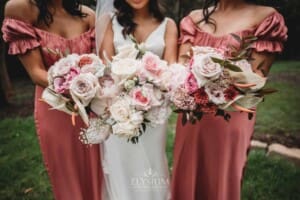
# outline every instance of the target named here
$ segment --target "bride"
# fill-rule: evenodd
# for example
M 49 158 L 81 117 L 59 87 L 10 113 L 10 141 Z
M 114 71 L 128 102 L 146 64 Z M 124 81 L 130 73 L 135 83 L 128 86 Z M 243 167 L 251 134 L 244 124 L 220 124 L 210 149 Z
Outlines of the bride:
M 138 144 L 132 144 L 125 139 L 111 134 L 109 139 L 102 144 L 102 162 L 105 179 L 103 186 L 104 200 L 165 200 L 170 199 L 169 186 L 169 178 L 168 167 L 165 150 L 166 142 L 166 123 L 157 127 L 147 127 L 146 131 L 139 139 Z M 172 63 L 176 61 L 177 53 L 177 28 L 173 20 L 165 17 L 159 9 L 158 0 L 111 0 L 103 1 L 98 1 L 97 7 L 98 21 L 96 24 L 96 35 L 99 55 L 102 57 L 104 51 L 110 60 L 118 51 L 121 46 L 132 43 L 129 35 L 133 36 L 138 43 L 143 43 L 146 49 L 154 53 L 168 62 Z M 103 16 L 110 16 L 107 22 Z

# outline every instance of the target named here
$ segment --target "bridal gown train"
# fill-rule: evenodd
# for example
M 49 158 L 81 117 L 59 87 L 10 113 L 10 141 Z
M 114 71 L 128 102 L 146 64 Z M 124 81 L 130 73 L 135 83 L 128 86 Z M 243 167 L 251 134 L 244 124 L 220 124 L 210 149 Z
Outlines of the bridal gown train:
M 165 200 L 170 199 L 169 186 L 169 177 L 168 166 L 165 149 L 166 139 L 166 130 L 167 122 L 165 124 L 154 128 L 148 126 L 146 131 L 140 138 L 138 144 L 133 144 L 125 139 L 111 134 L 110 138 L 101 145 L 102 161 L 105 183 L 103 187 L 104 200 Z M 164 37 L 168 19 L 165 19 L 148 37 L 145 42 L 144 41 L 146 49 L 161 57 L 163 56 L 165 45 Z M 112 24 L 114 35 L 114 46 L 116 50 L 123 45 L 133 43 L 128 37 L 124 38 L 122 32 L 123 27 L 118 22 L 115 16 L 112 18 Z

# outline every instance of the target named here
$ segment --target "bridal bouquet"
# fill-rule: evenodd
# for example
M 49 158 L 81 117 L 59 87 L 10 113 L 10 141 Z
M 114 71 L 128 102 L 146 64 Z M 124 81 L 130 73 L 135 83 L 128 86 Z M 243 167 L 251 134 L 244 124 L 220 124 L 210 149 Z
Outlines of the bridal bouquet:
M 186 73 L 182 73 L 185 78 L 180 83 L 176 83 L 171 95 L 171 100 L 177 109 L 176 112 L 183 113 L 182 123 L 184 124 L 188 121 L 194 123 L 202 118 L 203 114 L 211 113 L 212 114 L 223 116 L 225 120 L 230 120 L 230 115 L 225 111 L 241 111 L 249 113 L 249 118 L 251 119 L 255 111 L 253 108 L 257 106 L 263 99 L 264 95 L 275 92 L 275 90 L 264 88 L 266 82 L 266 78 L 260 76 L 253 72 L 250 63 L 244 58 L 225 58 L 223 51 L 209 47 L 194 46 L 189 54 L 189 63 L 187 64 L 188 72 Z
M 138 140 L 138 137 L 142 135 L 146 130 L 146 125 L 154 126 L 165 123 L 171 112 L 168 95 L 169 87 L 166 77 L 168 73 L 168 67 L 167 62 L 163 61 L 157 56 L 150 52 L 143 51 L 141 46 L 133 45 L 126 45 L 120 48 L 118 53 L 110 64 L 111 66 L 111 75 L 120 89 L 121 91 L 113 101 L 109 108 L 111 116 L 111 118 L 114 122 L 112 126 L 112 130 L 113 134 L 126 138 L 135 144 Z
M 80 139 L 87 141 L 92 140 L 97 135 L 98 140 L 101 141 L 108 137 L 110 130 L 110 126 L 105 122 L 106 118 L 106 111 L 108 106 L 105 102 L 111 95 L 112 84 L 109 84 L 109 79 L 107 79 L 106 71 L 106 67 L 98 56 L 91 54 L 80 55 L 75 54 L 71 54 L 62 58 L 52 66 L 50 68 L 48 72 L 48 78 L 49 86 L 43 91 L 42 100 L 50 105 L 54 109 L 62 111 L 72 116 L 72 124 L 75 125 L 75 118 L 78 114 L 87 126 L 87 129 L 82 129 L 84 137 Z M 101 133 L 101 137 L 99 137 L 99 133 Z

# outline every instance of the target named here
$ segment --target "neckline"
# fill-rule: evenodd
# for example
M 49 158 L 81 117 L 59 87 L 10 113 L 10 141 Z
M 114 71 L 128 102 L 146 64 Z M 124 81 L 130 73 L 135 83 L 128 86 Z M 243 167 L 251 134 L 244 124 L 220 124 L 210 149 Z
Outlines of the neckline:
M 138 43 L 139 44 L 144 44 L 142 43 L 146 44 L 150 39 L 154 33 L 156 33 L 160 28 L 161 27 L 164 25 L 167 18 L 163 18 L 165 19 L 158 25 L 157 26 L 152 32 L 148 34 L 148 35 L 145 39 L 145 40 L 140 42 L 136 40 Z M 136 39 L 134 36 L 133 37 Z
M 47 31 L 37 27 L 33 26 L 33 25 L 22 20 L 17 19 L 13 18 L 5 18 L 4 21 L 9 20 L 15 21 L 19 23 L 21 23 L 39 32 L 53 36 L 61 39 L 67 41 L 71 41 L 79 39 L 88 34 L 92 31 L 95 29 L 93 28 L 89 28 L 88 30 L 81 33 L 80 34 L 70 38 L 67 38 L 56 33 Z
M 232 34 L 236 34 L 238 35 L 247 31 L 251 31 L 257 29 L 265 20 L 274 15 L 278 12 L 277 11 L 273 11 L 265 17 L 258 23 L 248 28 L 243 29 L 228 33 L 220 35 L 215 35 L 211 33 L 207 32 L 202 29 L 195 23 L 190 15 L 187 16 L 188 18 L 192 23 L 195 29 L 202 33 L 206 34 L 207 35 L 216 39 L 219 39 L 227 37 L 231 35 Z

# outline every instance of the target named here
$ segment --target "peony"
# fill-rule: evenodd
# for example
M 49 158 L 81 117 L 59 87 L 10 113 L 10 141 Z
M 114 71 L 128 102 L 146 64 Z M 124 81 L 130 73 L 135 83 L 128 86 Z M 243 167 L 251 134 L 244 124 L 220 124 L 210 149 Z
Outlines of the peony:
M 151 124 L 155 126 L 156 125 L 164 124 L 170 115 L 171 113 L 171 108 L 169 106 L 165 105 L 163 106 L 158 106 L 151 109 L 146 113 L 146 119 L 150 121 Z
M 113 104 L 111 105 L 109 109 L 112 117 L 115 121 L 120 122 L 127 122 L 130 118 L 130 114 L 132 109 L 130 105 L 130 100 L 125 96 L 126 97 L 121 97 L 117 98 Z
M 79 56 L 76 54 L 71 54 L 66 57 L 61 59 L 58 61 L 51 67 L 52 69 L 50 70 L 51 74 L 52 77 L 63 76 L 69 73 L 70 69 L 78 67 L 77 64 L 77 60 L 78 62 Z
M 142 63 L 143 69 L 150 73 L 151 74 L 157 76 L 159 76 L 163 70 L 167 67 L 167 65 L 166 61 L 161 60 L 158 56 L 150 52 L 148 52 L 143 56 L 142 61 Z
M 76 103 L 76 99 L 77 101 L 78 99 L 83 106 L 87 106 L 96 95 L 98 91 L 100 88 L 98 81 L 98 80 L 93 74 L 89 73 L 85 74 L 81 74 L 75 77 L 72 81 L 70 85 L 70 92 L 72 96 Z
M 199 56 L 195 56 L 194 59 L 193 65 L 191 66 L 191 70 L 197 80 L 199 88 L 205 85 L 207 81 L 216 79 L 220 76 L 222 72 L 222 68 L 220 64 L 214 62 L 211 57 L 223 58 L 217 54 L 205 54 L 207 55 Z

